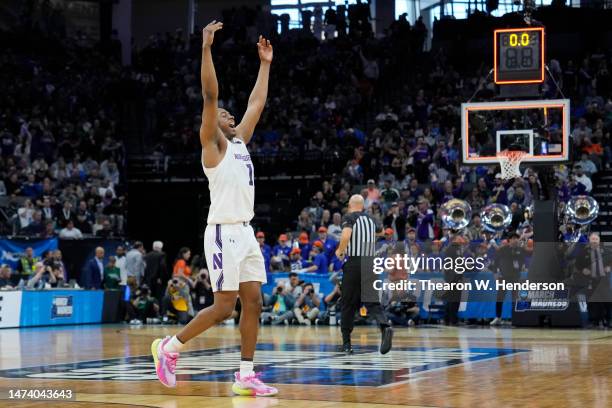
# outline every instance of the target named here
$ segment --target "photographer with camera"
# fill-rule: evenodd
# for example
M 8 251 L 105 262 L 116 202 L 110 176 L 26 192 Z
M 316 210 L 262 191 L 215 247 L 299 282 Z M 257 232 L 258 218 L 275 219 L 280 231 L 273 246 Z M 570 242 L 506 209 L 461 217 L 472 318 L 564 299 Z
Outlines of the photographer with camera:
M 289 280 L 286 282 L 285 287 L 286 292 L 296 300 L 301 294 L 303 290 L 302 283 L 299 278 L 298 274 L 294 272 L 289 272 Z
M 283 284 L 279 283 L 270 299 L 270 304 L 273 305 L 271 311 L 262 313 L 260 319 L 263 324 L 271 323 L 273 325 L 279 325 L 285 322 L 289 323 L 293 319 L 294 315 L 293 311 L 292 311 L 295 300 L 288 292 Z
M 303 285 L 303 291 L 295 303 L 293 311 L 295 317 L 301 325 L 306 325 L 310 326 L 315 320 L 319 314 L 320 299 L 313 286 L 310 282 Z
M 53 252 L 48 250 L 46 251 L 44 251 L 42 257 L 42 263 L 43 263 L 45 267 L 50 267 L 52 270 L 54 265 Z
M 414 326 L 418 320 L 419 312 L 419 307 L 412 293 L 401 291 L 393 291 L 387 290 L 382 295 L 385 306 L 385 314 L 392 324 L 400 326 Z
M 135 297 L 132 301 L 127 303 L 127 313 L 130 324 L 142 324 L 143 322 L 152 323 L 159 323 L 159 306 L 156 299 L 151 296 L 150 291 L 147 285 L 144 285 L 136 292 Z
M 195 285 L 192 291 L 193 304 L 195 311 L 199 311 L 213 304 L 213 293 L 208 270 L 203 267 L 198 274 L 195 281 Z
M 61 252 L 59 256 L 59 260 L 55 255 L 55 252 L 60 252 L 59 251 L 46 251 L 43 256 L 43 264 L 47 273 L 50 273 L 46 283 L 53 288 L 59 287 L 63 287 L 67 286 L 67 282 L 65 280 L 65 269 L 62 261 L 61 260 Z
M 174 278 L 169 281 L 168 282 L 165 295 L 162 301 L 162 314 L 164 322 L 168 320 L 168 313 L 170 313 L 177 319 L 180 324 L 187 324 L 191 319 L 189 311 L 190 311 L 190 298 L 188 285 L 182 280 L 178 278 Z
M 68 273 L 68 272 L 65 265 L 63 261 L 63 256 L 61 250 L 57 249 L 58 250 L 53 251 L 53 259 L 55 267 L 60 271 L 56 273 L 56 277 L 61 275 L 65 283 L 67 284 L 69 280 Z
M 332 326 L 337 325 L 339 312 L 341 309 L 341 282 L 338 278 L 337 274 L 334 274 L 330 280 L 334 283 L 334 289 L 327 295 L 323 299 L 325 306 L 326 311 L 323 312 L 319 320 L 324 322 Z
M 69 283 L 64 280 L 64 273 L 62 269 L 57 267 L 53 267 L 51 272 L 54 276 L 56 280 L 54 283 L 50 282 L 51 287 L 54 288 L 64 288 L 69 287 Z
M 34 266 L 34 276 L 27 281 L 26 287 L 30 289 L 44 289 L 47 284 L 52 285 L 57 283 L 56 277 L 52 270 L 51 266 L 46 265 L 42 262 L 37 262 Z

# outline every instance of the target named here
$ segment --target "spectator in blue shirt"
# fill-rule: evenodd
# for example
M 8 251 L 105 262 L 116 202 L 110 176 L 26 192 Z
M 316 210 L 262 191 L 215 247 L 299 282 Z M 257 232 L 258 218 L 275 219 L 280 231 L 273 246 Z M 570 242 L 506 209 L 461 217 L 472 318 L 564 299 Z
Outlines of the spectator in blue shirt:
M 492 188 L 492 194 L 490 197 L 490 203 L 495 203 L 508 205 L 508 202 L 506 188 L 504 185 L 504 182 L 500 173 L 495 175 L 495 179 L 494 184 Z
M 290 243 L 286 234 L 281 234 L 278 239 L 278 244 L 273 247 L 272 252 L 271 263 L 271 268 L 274 270 L 283 270 L 285 266 L 289 266 L 289 255 L 292 248 Z
M 291 272 L 297 272 L 302 270 L 304 266 L 304 263 L 302 259 L 301 254 L 302 251 L 298 248 L 293 248 L 290 253 L 290 268 Z
M 588 237 L 580 230 L 580 226 L 573 224 L 566 224 L 562 230 L 562 236 L 563 242 L 575 242 L 583 244 L 589 242 Z
M 384 236 L 377 242 L 376 247 L 376 255 L 380 256 L 384 256 L 388 254 L 395 248 L 396 240 L 394 237 L 394 230 L 391 228 L 386 228 L 384 231 Z
M 318 230 L 318 239 L 323 245 L 323 252 L 327 258 L 329 260 L 335 252 L 338 245 L 338 242 L 333 239 L 328 235 L 326 226 L 321 226 Z
M 299 249 L 301 250 L 301 254 L 309 254 L 311 249 L 311 245 L 309 239 L 308 233 L 306 232 L 301 232 L 299 236 L 298 241 Z
M 408 194 L 410 198 L 408 201 L 413 202 L 417 200 L 419 196 L 423 194 L 423 190 L 420 186 L 419 188 L 418 180 L 414 177 L 410 182 L 408 190 Z
M 259 231 L 256 235 L 256 238 L 259 244 L 264 260 L 265 268 L 267 273 L 271 272 L 270 271 L 270 262 L 272 255 L 272 250 L 270 246 L 265 243 L 265 236 L 264 232 Z
M 570 180 L 569 185 L 570 195 L 573 196 L 579 195 L 583 195 L 587 194 L 586 189 L 586 187 L 581 183 L 577 181 L 575 176 L 572 176 Z
M 560 180 L 557 184 L 557 193 L 559 201 L 566 203 L 570 198 L 571 193 L 568 184 Z
M 409 219 L 410 224 L 415 225 L 417 233 L 417 239 L 421 241 L 426 241 L 434 238 L 434 215 L 433 211 L 429 207 L 429 201 L 421 197 L 418 201 L 418 209 L 416 213 Z
M 41 184 L 36 182 L 34 174 L 29 174 L 28 177 L 27 182 L 23 184 L 22 189 L 22 194 L 31 198 L 37 197 L 41 194 L 42 190 Z
M 322 274 L 328 274 L 328 263 L 327 258 L 323 252 L 323 244 L 319 241 L 315 241 L 311 250 L 307 265 L 308 266 L 297 272 L 302 272 Z

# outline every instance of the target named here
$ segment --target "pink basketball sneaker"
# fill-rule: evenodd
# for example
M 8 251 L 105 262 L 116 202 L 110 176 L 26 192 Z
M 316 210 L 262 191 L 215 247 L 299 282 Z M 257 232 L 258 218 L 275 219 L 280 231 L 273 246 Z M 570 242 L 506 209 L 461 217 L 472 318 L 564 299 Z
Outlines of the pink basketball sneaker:
M 151 346 L 151 350 L 153 357 L 158 378 L 162 384 L 168 387 L 176 387 L 176 366 L 179 353 L 172 353 L 164 351 L 163 346 L 170 340 L 170 336 L 163 339 L 158 339 L 154 340 Z
M 232 390 L 235 394 L 243 396 L 275 396 L 279 391 L 273 387 L 265 385 L 260 379 L 261 373 L 255 373 L 247 377 L 241 378 L 239 372 L 235 372 L 235 381 L 232 387 Z

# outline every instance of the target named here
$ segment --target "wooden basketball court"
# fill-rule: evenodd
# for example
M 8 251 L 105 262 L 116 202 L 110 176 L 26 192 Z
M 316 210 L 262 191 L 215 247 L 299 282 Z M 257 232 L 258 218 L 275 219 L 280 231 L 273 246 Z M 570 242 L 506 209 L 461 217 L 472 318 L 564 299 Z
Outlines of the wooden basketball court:
M 71 389 L 77 397 L 70 401 L 11 401 L 9 406 L 30 407 L 200 407 L 370 407 L 379 406 L 450 407 L 612 407 L 612 335 L 609 331 L 491 328 L 449 328 L 438 326 L 396 329 L 394 349 L 389 355 L 381 356 L 376 352 L 378 333 L 374 328 L 358 327 L 354 335 L 355 355 L 348 357 L 335 351 L 340 329 L 327 327 L 265 327 L 261 330 L 259 351 L 256 355 L 256 366 L 267 374 L 263 379 L 279 387 L 278 398 L 232 397 L 230 380 L 239 358 L 239 334 L 236 326 L 219 326 L 189 344 L 189 350 L 183 353 L 178 365 L 179 385 L 176 389 L 165 388 L 155 378 L 149 347 L 153 338 L 174 333 L 176 327 L 94 326 L 16 329 L 0 330 L 0 386 L 6 399 L 8 389 Z

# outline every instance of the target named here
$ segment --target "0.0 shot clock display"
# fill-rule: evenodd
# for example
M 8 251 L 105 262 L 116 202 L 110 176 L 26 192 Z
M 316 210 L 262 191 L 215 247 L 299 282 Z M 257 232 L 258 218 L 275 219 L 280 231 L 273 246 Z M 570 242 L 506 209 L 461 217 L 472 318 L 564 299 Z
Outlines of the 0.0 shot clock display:
M 494 31 L 494 78 L 496 84 L 516 84 L 539 83 L 543 82 L 544 78 L 544 27 L 530 27 L 528 28 L 502 29 Z

